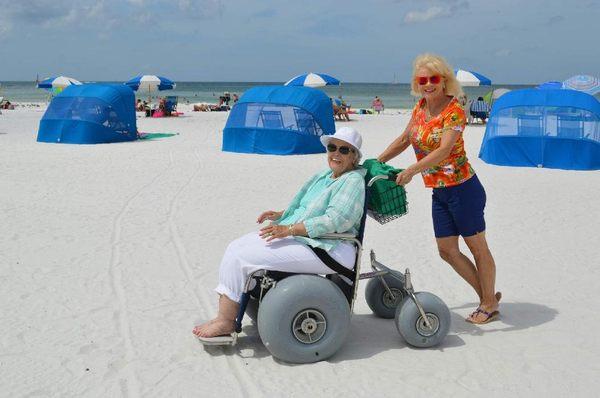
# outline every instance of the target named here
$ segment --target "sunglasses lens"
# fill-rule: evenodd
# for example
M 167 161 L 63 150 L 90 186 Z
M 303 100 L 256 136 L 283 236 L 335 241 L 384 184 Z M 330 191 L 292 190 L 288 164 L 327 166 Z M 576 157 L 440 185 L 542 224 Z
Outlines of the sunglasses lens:
M 350 152 L 350 148 L 345 146 L 341 146 L 340 148 L 339 146 L 339 152 L 344 155 L 346 155 Z
M 327 150 L 330 152 L 335 152 L 337 150 L 337 146 L 333 144 L 328 144 L 327 146 Z
M 431 84 L 439 84 L 441 80 L 441 77 L 439 76 L 440 75 L 430 76 L 429 80 Z
M 419 85 L 423 85 L 427 84 L 428 78 L 426 77 L 418 77 L 417 80 Z

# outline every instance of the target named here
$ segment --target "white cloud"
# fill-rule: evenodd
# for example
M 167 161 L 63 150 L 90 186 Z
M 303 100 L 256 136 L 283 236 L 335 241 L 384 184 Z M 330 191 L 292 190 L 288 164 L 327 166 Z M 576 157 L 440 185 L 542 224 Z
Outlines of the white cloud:
M 423 11 L 411 11 L 407 13 L 403 21 L 408 24 L 413 23 L 419 23 L 428 21 L 437 18 L 451 15 L 449 7 L 433 6 Z

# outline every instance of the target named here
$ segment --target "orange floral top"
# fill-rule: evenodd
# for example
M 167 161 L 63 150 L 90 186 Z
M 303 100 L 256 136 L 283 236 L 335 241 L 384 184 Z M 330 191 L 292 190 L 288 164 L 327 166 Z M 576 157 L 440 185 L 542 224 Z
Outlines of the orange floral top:
M 473 176 L 475 172 L 469 163 L 464 148 L 464 142 L 462 136 L 466 123 L 464 111 L 457 99 L 453 98 L 440 114 L 427 122 L 426 117 L 425 99 L 421 99 L 414 108 L 412 114 L 413 126 L 410 132 L 410 142 L 414 149 L 417 159 L 420 160 L 436 149 L 440 147 L 443 131 L 450 129 L 461 133 L 454 145 L 449 156 L 437 165 L 421 172 L 426 187 L 435 188 L 454 186 L 460 184 Z

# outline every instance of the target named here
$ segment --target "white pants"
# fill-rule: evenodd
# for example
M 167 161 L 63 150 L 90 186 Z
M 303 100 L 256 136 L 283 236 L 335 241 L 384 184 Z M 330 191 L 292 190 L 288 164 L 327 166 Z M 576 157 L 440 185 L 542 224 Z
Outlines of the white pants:
M 330 274 L 334 272 L 323 263 L 308 246 L 290 237 L 274 240 L 268 243 L 258 235 L 258 232 L 252 232 L 241 237 L 230 243 L 226 250 L 221 263 L 219 273 L 219 283 L 215 290 L 218 294 L 224 294 L 233 301 L 240 302 L 246 280 L 250 274 L 258 270 L 272 270 L 295 273 Z M 341 242 L 332 250 L 327 253 L 346 268 L 353 269 L 355 260 L 356 250 L 353 244 L 346 242 Z

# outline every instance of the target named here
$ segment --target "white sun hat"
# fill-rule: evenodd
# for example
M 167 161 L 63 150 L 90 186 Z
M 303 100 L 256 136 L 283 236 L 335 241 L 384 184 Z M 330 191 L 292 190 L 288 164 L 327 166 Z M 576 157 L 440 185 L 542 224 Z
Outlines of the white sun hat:
M 334 135 L 322 135 L 320 138 L 321 143 L 326 147 L 331 139 L 337 139 L 345 142 L 349 144 L 355 148 L 358 152 L 359 160 L 363 157 L 360 149 L 362 145 L 362 137 L 355 128 L 349 127 L 342 127 L 336 131 Z

